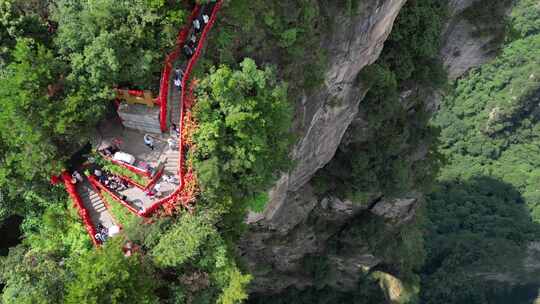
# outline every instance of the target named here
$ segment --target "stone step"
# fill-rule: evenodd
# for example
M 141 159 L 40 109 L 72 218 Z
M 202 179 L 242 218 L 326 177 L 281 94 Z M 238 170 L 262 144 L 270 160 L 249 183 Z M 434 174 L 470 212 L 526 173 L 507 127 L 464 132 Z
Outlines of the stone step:
M 101 204 L 102 205 L 92 206 L 92 208 L 98 212 L 105 212 L 107 211 L 107 207 L 105 205 Z
M 92 206 L 94 207 L 103 205 L 103 202 L 99 200 L 100 201 L 94 201 L 90 202 L 91 206 Z
M 104 202 L 98 201 L 97 202 L 93 202 L 91 205 L 93 205 L 91 206 L 97 208 L 105 206 L 103 203 Z
M 99 214 L 104 213 L 108 213 L 108 211 L 105 207 L 101 207 L 99 208 L 95 208 L 96 212 L 101 213 Z
M 104 205 L 102 201 L 100 200 L 96 200 L 98 201 L 92 201 L 91 204 L 93 207 Z
M 148 123 L 135 122 L 131 121 L 123 121 L 124 126 L 135 129 L 154 129 L 159 128 L 160 125 L 159 122 L 150 124 Z

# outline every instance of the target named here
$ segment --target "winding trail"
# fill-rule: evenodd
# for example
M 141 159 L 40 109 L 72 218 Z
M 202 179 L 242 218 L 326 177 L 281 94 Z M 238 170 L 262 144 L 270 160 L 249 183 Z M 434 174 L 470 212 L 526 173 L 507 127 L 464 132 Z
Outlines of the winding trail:
M 94 245 L 98 246 L 102 243 L 95 237 L 99 225 L 110 228 L 118 225 L 109 209 L 107 201 L 103 199 L 101 191 L 107 192 L 119 203 L 133 213 L 141 217 L 149 217 L 165 203 L 176 202 L 180 200 L 180 195 L 185 184 L 185 174 L 182 136 L 178 137 L 178 149 L 168 149 L 164 154 L 165 165 L 164 174 L 177 177 L 178 183 L 162 184 L 162 191 L 165 197 L 158 199 L 147 198 L 145 189 L 135 186 L 116 193 L 102 184 L 92 174 L 77 184 L 72 183 L 71 174 L 66 171 L 62 172 L 61 176 L 67 191 L 73 202 Z M 205 5 L 196 5 L 188 19 L 188 23 L 179 32 L 175 49 L 166 56 L 160 83 L 160 92 L 155 102 L 160 105 L 160 127 L 162 132 L 167 132 L 170 126 L 176 124 L 182 134 L 186 103 L 187 89 L 192 71 L 200 56 L 208 34 L 216 19 L 223 2 L 219 0 Z M 180 89 L 174 83 L 174 70 L 180 68 L 183 72 Z M 200 29 L 195 29 L 195 23 L 200 25 Z M 186 52 L 186 44 L 191 51 Z M 190 39 L 196 38 L 195 43 Z
M 96 223 L 102 224 L 105 228 L 110 228 L 116 225 L 115 221 L 104 203 L 98 194 L 88 181 L 86 178 L 82 183 L 77 183 L 77 190 L 81 197 L 84 206 L 89 212 L 90 217 L 93 223 L 98 224 Z

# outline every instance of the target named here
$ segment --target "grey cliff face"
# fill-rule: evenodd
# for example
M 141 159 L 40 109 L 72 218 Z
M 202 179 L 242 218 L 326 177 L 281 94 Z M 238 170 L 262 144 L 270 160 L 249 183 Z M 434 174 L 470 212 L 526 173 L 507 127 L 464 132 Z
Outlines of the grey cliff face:
M 298 190 L 309 181 L 315 172 L 331 160 L 346 130 L 358 112 L 358 106 L 366 91 L 358 86 L 357 77 L 362 68 L 372 63 L 378 58 L 384 43 L 390 32 L 394 21 L 406 0 L 373 0 L 362 2 L 355 16 L 336 15 L 332 32 L 324 42 L 328 54 L 329 62 L 324 84 L 318 91 L 302 98 L 299 112 L 296 116 L 300 126 L 301 138 L 293 150 L 292 158 L 296 163 L 294 169 L 281 178 L 271 193 L 271 201 L 265 213 L 265 218 L 270 221 L 278 214 L 291 193 Z
M 504 32 L 504 26 L 499 25 L 478 23 L 474 24 L 464 16 L 465 12 L 474 5 L 481 5 L 481 0 L 453 0 L 449 2 L 449 17 L 442 34 L 443 40 L 439 56 L 444 66 L 448 73 L 449 80 L 456 80 L 462 76 L 470 70 L 483 64 L 494 58 L 502 41 L 500 40 Z M 431 96 L 427 101 L 427 106 L 430 112 L 436 112 L 443 97 L 443 93 L 439 91 L 435 92 L 431 92 Z M 503 7 L 510 8 L 510 1 Z M 502 16 L 493 16 L 493 19 L 502 18 Z M 508 13 L 502 10 L 501 15 Z M 502 4 L 506 0 L 500 0 Z
M 268 227 L 268 223 L 263 220 L 251 225 L 250 230 L 240 242 L 238 250 L 255 278 L 250 285 L 251 292 L 268 293 L 278 293 L 291 286 L 302 288 L 315 284 L 313 277 L 307 272 L 303 263 L 305 257 L 312 255 L 323 255 L 327 257 L 329 271 L 328 278 L 322 283 L 345 288 L 353 288 L 361 273 L 360 268 L 376 266 L 381 261 L 369 252 L 367 245 L 355 239 L 348 242 L 346 238 L 342 241 L 347 243 L 347 249 L 337 254 L 328 252 L 326 247 L 329 241 L 346 228 L 348 223 L 362 213 L 369 212 L 368 206 L 362 208 L 349 201 L 343 201 L 335 197 L 317 198 L 313 193 L 313 189 L 308 183 L 298 191 L 296 196 L 288 200 L 289 210 L 291 217 L 282 229 L 276 230 Z
M 357 14 L 349 15 L 339 11 L 337 7 L 324 6 L 334 18 L 330 33 L 321 42 L 327 53 L 329 61 L 323 86 L 316 91 L 305 95 L 298 101 L 295 124 L 300 137 L 291 154 L 295 164 L 294 169 L 282 175 L 270 193 L 270 201 L 263 214 L 251 214 L 247 220 L 250 225 L 249 231 L 239 243 L 238 250 L 254 277 L 250 287 L 252 293 L 278 293 L 289 287 L 302 288 L 319 284 L 325 284 L 343 289 L 354 288 L 362 269 L 371 268 L 383 262 L 371 252 L 364 240 L 351 238 L 347 231 L 357 219 L 375 216 L 384 219 L 390 229 L 396 229 L 414 218 L 419 203 L 423 198 L 421 193 L 410 193 L 399 198 L 388 198 L 383 195 L 363 205 L 333 197 L 317 197 L 310 181 L 314 174 L 331 160 L 340 146 L 353 142 L 365 142 L 374 135 L 367 122 L 368 113 L 359 106 L 367 91 L 357 79 L 362 69 L 377 60 L 398 14 L 406 0 L 366 0 L 361 2 Z M 483 0 L 450 0 L 450 17 L 443 34 L 443 45 L 440 55 L 452 79 L 458 78 L 471 68 L 486 62 L 494 55 L 493 36 L 475 36 L 478 28 L 463 17 L 464 10 Z M 405 111 L 412 107 L 410 95 L 424 101 L 435 111 L 441 94 L 425 88 L 414 86 L 400 96 Z M 323 282 L 316 282 L 312 275 L 306 271 L 304 263 L 306 257 L 323 256 L 327 258 L 328 273 Z M 428 150 L 427 145 L 419 145 L 408 158 L 414 162 L 424 158 Z M 337 239 L 346 246 L 338 253 L 328 251 L 328 244 Z
M 444 65 L 448 72 L 448 76 L 450 80 L 455 80 L 464 74 L 472 68 L 479 66 L 488 61 L 494 57 L 500 44 L 500 39 L 504 31 L 504 25 L 494 26 L 493 23 L 489 24 L 473 23 L 463 16 L 467 9 L 474 5 L 480 4 L 481 0 L 452 0 L 449 4 L 450 17 L 443 34 L 443 43 L 440 55 Z M 492 18 L 498 18 L 496 15 Z
M 371 0 L 361 2 L 357 14 L 349 15 L 339 11 L 337 7 L 324 7 L 336 12 L 331 33 L 323 40 L 329 59 L 324 85 L 314 93 L 305 95 L 299 102 L 296 121 L 301 138 L 294 148 L 292 156 L 295 161 L 295 168 L 282 176 L 271 192 L 271 200 L 264 214 L 249 216 L 250 230 L 240 243 L 239 250 L 254 276 L 251 286 L 251 292 L 276 293 L 290 286 L 300 288 L 315 284 L 309 274 L 305 274 L 302 263 L 305 256 L 324 254 L 326 243 L 352 219 L 370 206 L 358 206 L 349 201 L 343 201 L 333 197 L 317 198 L 309 182 L 313 175 L 333 158 L 345 132 L 358 113 L 358 105 L 366 93 L 357 80 L 359 72 L 377 59 L 390 32 L 394 21 L 406 0 Z M 369 253 L 366 244 L 358 244 L 348 252 L 338 255 L 327 255 L 332 275 L 335 279 L 328 283 L 352 287 L 357 279 L 359 267 L 370 267 L 379 263 L 378 259 Z

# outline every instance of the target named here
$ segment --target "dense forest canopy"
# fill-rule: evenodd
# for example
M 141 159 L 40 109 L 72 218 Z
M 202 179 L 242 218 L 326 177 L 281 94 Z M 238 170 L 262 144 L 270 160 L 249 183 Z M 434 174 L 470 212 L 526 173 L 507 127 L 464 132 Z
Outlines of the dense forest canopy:
M 538 20 L 540 9 L 536 1 L 523 0 L 517 4 L 509 21 L 510 29 L 508 40 L 495 60 L 471 72 L 457 82 L 452 93 L 445 98 L 433 122 L 437 126 L 441 128 L 440 150 L 447 160 L 447 164 L 441 168 L 438 183 L 429 198 L 427 206 L 426 241 L 428 256 L 423 272 L 423 298 L 426 303 L 439 303 L 442 298 L 447 303 L 508 303 L 510 298 L 516 303 L 528 303 L 528 297 L 520 298 L 519 287 L 539 283 L 530 279 L 520 263 L 527 251 L 528 242 L 537 241 L 540 235 L 540 208 L 538 189 L 540 161 L 537 157 L 539 145 L 537 111 L 540 84 L 538 80 L 539 50 Z M 479 273 L 517 273 L 520 281 L 514 283 L 514 287 L 509 287 L 498 281 L 486 281 Z

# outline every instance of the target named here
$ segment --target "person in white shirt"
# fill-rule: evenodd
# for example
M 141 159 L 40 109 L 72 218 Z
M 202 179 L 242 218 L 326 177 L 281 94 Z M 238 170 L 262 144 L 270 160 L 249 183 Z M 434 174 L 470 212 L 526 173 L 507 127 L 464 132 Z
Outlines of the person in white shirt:
M 78 171 L 74 171 L 72 175 L 72 177 L 76 179 L 76 181 L 81 182 L 83 181 L 83 179 L 81 175 Z
M 177 146 L 177 141 L 171 137 L 170 136 L 167 140 L 169 147 L 171 150 L 175 150 Z
M 154 189 L 156 197 L 160 197 L 162 196 L 161 187 L 162 187 L 161 183 L 157 183 L 154 187 Z
M 145 145 L 149 147 L 150 148 L 152 149 L 150 150 L 154 150 L 154 142 L 150 135 L 149 134 L 145 134 L 144 137 L 144 141 Z
M 201 29 L 201 25 L 199 20 L 197 19 L 196 18 L 193 22 L 193 26 L 194 28 L 197 32 Z

